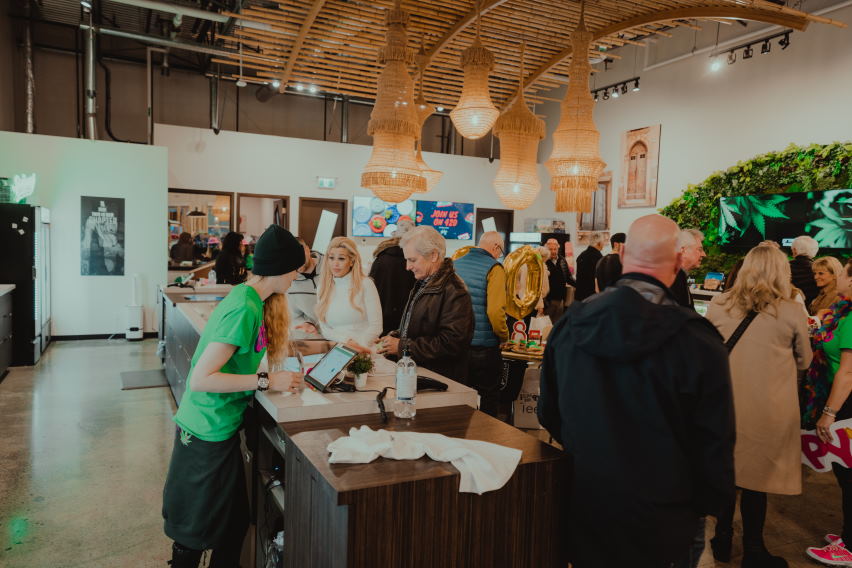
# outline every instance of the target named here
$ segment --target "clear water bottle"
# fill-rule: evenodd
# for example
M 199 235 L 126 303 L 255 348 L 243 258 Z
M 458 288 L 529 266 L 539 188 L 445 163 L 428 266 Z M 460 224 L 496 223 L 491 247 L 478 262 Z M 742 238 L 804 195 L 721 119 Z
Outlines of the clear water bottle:
M 210 269 L 208 276 L 208 280 L 209 284 L 213 285 L 217 284 L 217 276 L 215 270 Z
M 396 404 L 394 410 L 394 415 L 399 418 L 410 419 L 416 415 L 416 400 L 417 368 L 415 363 L 409 355 L 407 351 L 403 351 L 403 356 L 398 360 L 396 371 Z

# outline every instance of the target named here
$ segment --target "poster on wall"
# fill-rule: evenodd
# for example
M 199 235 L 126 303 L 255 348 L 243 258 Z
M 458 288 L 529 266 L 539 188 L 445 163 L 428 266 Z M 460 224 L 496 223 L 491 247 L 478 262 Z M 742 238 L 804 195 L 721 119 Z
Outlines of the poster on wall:
M 464 203 L 441 201 L 434 201 L 416 200 L 416 224 L 433 226 L 445 239 L 472 240 L 474 227 L 474 205 L 470 203 Z
M 658 124 L 625 132 L 622 137 L 622 157 L 621 178 L 618 195 L 618 208 L 651 207 L 656 207 L 657 196 L 661 125 Z
M 124 198 L 109 198 L 81 196 L 81 276 L 124 276 L 125 203 Z
M 564 220 L 554 219 L 548 219 L 528 218 L 524 220 L 524 231 L 530 233 L 536 232 L 543 233 L 566 233 L 566 224 Z

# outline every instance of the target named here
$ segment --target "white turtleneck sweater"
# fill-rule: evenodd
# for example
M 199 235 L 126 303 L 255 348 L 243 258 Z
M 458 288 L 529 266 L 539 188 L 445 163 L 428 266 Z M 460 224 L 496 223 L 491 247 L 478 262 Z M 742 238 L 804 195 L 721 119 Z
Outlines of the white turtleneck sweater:
M 333 279 L 334 288 L 324 321 L 319 321 L 321 334 L 328 340 L 344 343 L 350 339 L 365 347 L 372 347 L 382 331 L 382 312 L 379 296 L 374 283 L 370 277 L 362 276 L 362 287 L 360 295 L 355 298 L 355 302 L 364 312 L 363 316 L 350 302 L 350 293 L 353 275 L 351 271 L 345 277 Z

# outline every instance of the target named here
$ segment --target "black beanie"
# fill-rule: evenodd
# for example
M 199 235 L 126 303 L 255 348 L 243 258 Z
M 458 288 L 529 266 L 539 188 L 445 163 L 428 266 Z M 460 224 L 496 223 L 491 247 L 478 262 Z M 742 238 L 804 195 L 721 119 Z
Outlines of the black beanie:
M 289 231 L 278 225 L 273 224 L 269 226 L 259 238 L 255 246 L 252 274 L 263 276 L 276 276 L 289 273 L 299 268 L 305 264 L 305 255 L 303 247 Z

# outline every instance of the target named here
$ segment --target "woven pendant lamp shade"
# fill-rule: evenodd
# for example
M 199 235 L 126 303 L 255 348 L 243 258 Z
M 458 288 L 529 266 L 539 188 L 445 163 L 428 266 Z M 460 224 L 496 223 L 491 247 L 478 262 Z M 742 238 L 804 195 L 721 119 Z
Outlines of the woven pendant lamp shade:
M 416 155 L 417 164 L 426 180 L 426 187 L 418 192 L 424 192 L 431 191 L 440 181 L 443 175 L 443 172 L 430 168 L 423 158 L 422 153 L 422 130 L 426 121 L 434 113 L 434 107 L 427 102 L 423 94 L 422 84 L 423 80 L 421 66 L 421 71 L 419 83 L 418 96 L 415 102 L 415 107 L 418 118 L 419 125 L 416 146 L 417 150 Z
M 546 164 L 551 174 L 551 188 L 556 194 L 556 211 L 590 212 L 592 207 L 592 197 L 598 186 L 598 181 L 605 166 L 599 155 L 599 135 L 593 119 L 594 101 L 589 89 L 589 80 L 591 69 L 588 56 L 592 35 L 586 28 L 582 15 L 578 27 L 572 35 L 572 59 L 569 71 L 570 80 L 566 95 L 561 104 L 561 115 L 560 122 L 553 136 L 553 152 Z
M 519 92 L 513 103 L 497 120 L 494 127 L 494 134 L 500 141 L 500 165 L 493 185 L 500 200 L 507 207 L 517 210 L 525 209 L 535 201 L 541 186 L 537 166 L 538 144 L 545 136 L 545 126 L 544 121 L 536 117 L 529 109 L 524 98 L 523 87 L 524 73 L 522 60 L 520 75 Z
M 379 198 L 388 202 L 397 203 L 409 198 L 414 191 L 424 191 L 427 183 L 418 166 L 415 154 L 415 141 L 418 136 L 418 117 L 415 109 L 413 81 L 408 71 L 411 55 L 407 48 L 406 29 L 410 15 L 397 2 L 387 15 L 388 32 L 386 45 L 379 51 L 379 62 L 384 65 L 379 77 L 376 101 L 368 125 L 368 134 L 373 137 L 373 151 L 361 177 L 361 185 L 370 190 Z
M 458 131 L 465 139 L 480 139 L 490 131 L 499 115 L 499 111 L 492 102 L 489 90 L 489 74 L 494 64 L 494 55 L 480 43 L 480 17 L 477 13 L 476 37 L 472 45 L 463 51 L 461 57 L 461 64 L 463 71 L 463 86 L 459 100 L 455 107 L 450 113 L 451 120 Z M 479 12 L 479 0 L 475 0 Z

